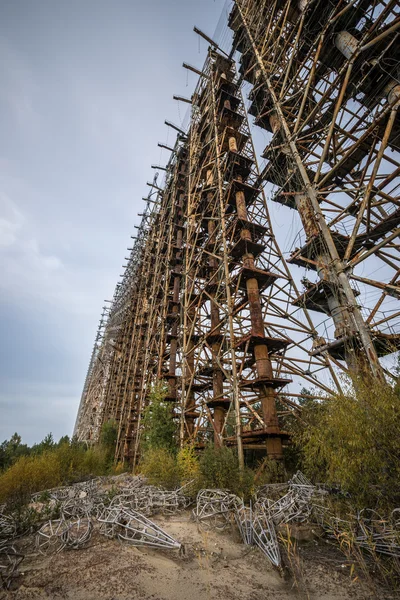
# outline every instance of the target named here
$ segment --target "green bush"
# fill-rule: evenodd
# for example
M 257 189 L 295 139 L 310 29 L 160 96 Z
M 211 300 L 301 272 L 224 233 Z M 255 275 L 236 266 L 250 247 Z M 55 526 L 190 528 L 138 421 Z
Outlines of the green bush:
M 180 479 L 176 456 L 165 448 L 153 448 L 146 451 L 139 466 L 140 467 L 140 471 L 148 480 L 150 484 L 164 487 L 168 489 L 173 489 L 179 487 Z
M 199 465 L 200 473 L 200 483 L 202 488 L 217 488 L 228 489 L 232 492 L 247 499 L 252 495 L 254 484 L 254 473 L 250 468 L 245 468 L 243 472 L 240 472 L 237 456 L 235 452 L 230 448 L 226 447 L 216 448 L 211 444 L 206 447 L 201 456 Z
M 176 439 L 177 428 L 173 418 L 171 404 L 164 401 L 167 389 L 164 385 L 157 385 L 152 388 L 149 394 L 149 403 L 144 412 L 143 423 L 143 432 L 141 442 L 141 448 L 143 452 L 155 449 L 165 449 L 175 454 L 177 448 Z
M 48 451 L 38 456 L 26 457 L 22 457 L 15 462 L 11 467 L 0 476 L 0 503 L 5 502 L 17 508 L 27 502 L 33 493 L 49 488 L 57 486 L 62 483 L 60 464 L 54 452 Z
M 320 403 L 314 403 L 304 409 L 302 416 L 306 424 L 302 431 L 296 436 L 296 442 L 302 453 L 303 470 L 314 480 L 338 483 L 351 494 L 354 503 L 360 507 L 374 507 L 379 505 L 390 509 L 400 505 L 400 401 L 398 391 L 381 382 L 368 379 L 359 379 L 353 386 L 347 381 L 344 392 Z
M 260 462 L 257 472 L 256 479 L 257 486 L 261 486 L 267 484 L 281 483 L 287 481 L 287 477 L 284 463 L 280 461 L 273 460 L 267 456 Z
M 23 456 L 18 459 L 5 471 L 0 476 L 0 503 L 5 502 L 15 508 L 21 507 L 30 500 L 31 494 L 50 488 L 75 482 L 88 477 L 106 474 L 111 471 L 108 450 L 101 445 L 89 449 L 83 444 L 71 443 L 64 441 L 61 445 L 55 444 L 51 449 L 29 456 Z
M 181 485 L 184 485 L 189 482 L 198 479 L 200 474 L 200 469 L 199 460 L 193 445 L 186 445 L 178 451 L 177 456 L 177 466 L 180 478 Z
M 103 423 L 100 434 L 100 445 L 103 449 L 107 455 L 108 459 L 110 463 L 113 461 L 117 442 L 118 434 L 118 427 L 116 421 L 113 419 L 111 419 Z

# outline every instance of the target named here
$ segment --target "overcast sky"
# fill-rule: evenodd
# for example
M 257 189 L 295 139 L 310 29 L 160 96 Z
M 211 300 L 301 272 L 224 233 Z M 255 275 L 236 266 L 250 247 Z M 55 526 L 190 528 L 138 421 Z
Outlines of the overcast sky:
M 195 24 L 212 36 L 225 2 L 219 0 L 1 0 L 0 5 L 0 211 L 0 442 L 17 430 L 28 444 L 41 440 L 50 430 L 56 438 L 71 433 L 104 298 L 111 298 L 142 203 L 140 198 L 147 193 L 146 182 L 153 176 L 152 163 L 166 164 L 167 153 L 161 154 L 156 142 L 173 141 L 173 132 L 163 125 L 165 117 L 179 124 L 187 107 L 172 100 L 172 94 L 190 95 L 196 76 L 180 68 L 183 60 L 201 66 L 207 46 L 192 31 Z

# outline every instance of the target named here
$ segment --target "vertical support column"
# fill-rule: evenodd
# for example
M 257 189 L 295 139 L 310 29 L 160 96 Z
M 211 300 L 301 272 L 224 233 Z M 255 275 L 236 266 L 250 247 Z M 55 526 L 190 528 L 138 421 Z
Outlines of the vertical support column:
M 266 341 L 261 343 L 261 338 L 265 338 L 264 324 L 258 282 L 256 278 L 248 278 L 246 281 L 246 286 L 250 315 L 252 331 L 253 335 L 260 339 L 260 343 L 255 343 L 254 348 L 254 356 L 258 377 L 273 380 L 274 375 Z M 267 429 L 272 434 L 266 440 L 267 455 L 274 459 L 283 459 L 282 441 L 279 435 L 279 426 L 276 408 L 276 395 L 273 387 L 263 385 L 260 394 L 260 399 L 264 421 Z M 236 206 L 238 218 L 248 222 L 248 217 L 244 192 L 239 190 L 235 193 L 236 201 Z M 242 258 L 244 266 L 250 269 L 254 269 L 254 256 L 248 252 Z M 251 232 L 244 228 L 241 232 L 241 237 L 248 241 L 252 240 Z

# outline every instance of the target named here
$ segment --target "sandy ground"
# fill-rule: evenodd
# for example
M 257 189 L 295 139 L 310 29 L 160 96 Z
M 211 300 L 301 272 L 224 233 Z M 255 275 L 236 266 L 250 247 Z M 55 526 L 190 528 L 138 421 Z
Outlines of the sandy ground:
M 221 533 L 201 531 L 190 519 L 189 512 L 169 518 L 158 516 L 153 519 L 173 536 L 185 545 L 185 555 L 180 556 L 178 551 L 166 551 L 155 549 L 140 549 L 104 537 L 95 532 L 87 548 L 78 550 L 65 550 L 58 554 L 44 557 L 35 551 L 32 537 L 21 540 L 19 544 L 25 547 L 26 558 L 21 566 L 22 573 L 10 592 L 0 591 L 0 599 L 36 600 L 137 600 L 255 600 L 307 598 L 311 600 L 354 600 L 371 598 L 368 587 L 359 580 L 355 582 L 350 579 L 348 569 L 341 563 L 341 556 L 332 549 L 313 543 L 299 550 L 302 560 L 302 581 L 299 591 L 292 578 L 281 576 L 258 549 L 242 545 L 235 530 Z

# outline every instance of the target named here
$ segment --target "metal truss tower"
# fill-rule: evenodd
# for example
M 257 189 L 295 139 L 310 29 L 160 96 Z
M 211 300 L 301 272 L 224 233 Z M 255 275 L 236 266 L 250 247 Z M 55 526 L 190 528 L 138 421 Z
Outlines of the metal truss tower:
M 228 22 L 234 33 L 232 51 L 227 54 L 204 34 L 210 45 L 202 71 L 185 65 L 200 76 L 190 102 L 190 124 L 186 132 L 168 122 L 178 133 L 175 146 L 166 148 L 172 153 L 166 167 L 163 184 L 155 177 L 145 204 L 140 227 L 96 342 L 74 430 L 79 439 L 98 441 L 101 425 L 112 417 L 118 424 L 116 459 L 135 463 L 139 459 L 143 412 L 149 401 L 148 391 L 157 380 L 167 383 L 166 399 L 179 425 L 180 443 L 190 442 L 200 449 L 208 442 L 236 446 L 241 464 L 247 451 L 261 451 L 278 460 L 289 437 L 281 425 L 281 415 L 300 413 L 298 400 L 310 386 L 314 395 L 327 395 L 339 386 L 337 368 L 353 373 L 363 369 L 378 378 L 389 372 L 378 359 L 398 349 L 399 253 L 397 243 L 400 208 L 395 192 L 397 185 L 398 93 L 396 64 L 397 10 L 395 2 L 373 4 L 364 0 L 340 3 L 236 0 Z M 301 242 L 286 262 L 273 233 L 269 200 L 285 205 L 288 215 L 296 215 Z M 249 112 L 269 136 L 263 168 L 259 170 L 243 93 L 249 92 Z M 305 290 L 298 291 L 291 272 L 297 277 L 297 267 L 307 268 L 317 281 L 302 280 Z M 240 72 L 236 72 L 235 57 L 240 56 Z
M 268 132 L 268 142 L 263 155 L 267 162 L 261 178 L 268 183 L 272 200 L 298 212 L 301 234 L 288 262 L 307 269 L 318 277 L 314 283 L 304 279 L 305 288 L 297 303 L 331 318 L 335 329 L 329 328 L 314 351 L 314 355 L 326 352 L 336 361 L 345 360 L 351 372 L 366 369 L 378 377 L 383 375 L 378 358 L 398 349 L 400 341 L 398 311 L 400 260 L 398 243 L 400 216 L 398 193 L 400 168 L 399 154 L 400 126 L 398 111 L 400 98 L 399 71 L 400 47 L 399 43 L 400 11 L 398 1 L 358 0 L 347 2 L 264 0 L 237 0 L 230 16 L 230 25 L 234 32 L 234 48 L 240 52 L 241 76 L 252 87 L 250 113 L 256 117 L 255 123 Z

